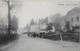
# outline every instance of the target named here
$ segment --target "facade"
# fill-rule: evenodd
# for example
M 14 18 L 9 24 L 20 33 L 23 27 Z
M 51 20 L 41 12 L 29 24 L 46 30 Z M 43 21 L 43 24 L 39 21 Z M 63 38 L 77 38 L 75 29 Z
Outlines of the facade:
M 70 28 L 72 31 L 73 27 L 79 29 L 80 31 L 80 13 L 79 15 L 80 11 L 80 8 L 76 7 L 77 8 L 74 8 L 68 12 L 64 20 L 66 20 L 63 22 L 67 22 L 67 20 L 70 24 Z
M 37 25 L 31 25 L 30 28 L 30 32 L 34 32 L 39 33 L 39 26 Z
M 41 32 L 46 32 L 46 29 L 47 25 L 43 24 L 41 25 L 31 25 L 30 28 L 30 32 L 40 33 Z

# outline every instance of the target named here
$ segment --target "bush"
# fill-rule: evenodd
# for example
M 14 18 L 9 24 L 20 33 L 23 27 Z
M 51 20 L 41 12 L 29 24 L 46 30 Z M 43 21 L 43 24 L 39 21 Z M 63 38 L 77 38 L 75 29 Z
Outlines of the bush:
M 79 34 L 75 34 L 73 33 L 71 34 L 64 34 L 62 35 L 63 39 L 64 40 L 68 41 L 79 42 Z
M 16 39 L 17 39 L 18 35 L 19 34 L 0 34 L 0 45 L 8 43 Z

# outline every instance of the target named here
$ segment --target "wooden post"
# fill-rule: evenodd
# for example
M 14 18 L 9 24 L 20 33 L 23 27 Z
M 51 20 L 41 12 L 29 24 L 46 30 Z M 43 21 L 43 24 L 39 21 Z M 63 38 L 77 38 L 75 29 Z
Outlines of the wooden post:
M 61 41 L 63 41 L 62 34 L 63 33 L 58 32 L 60 33 L 60 37 Z

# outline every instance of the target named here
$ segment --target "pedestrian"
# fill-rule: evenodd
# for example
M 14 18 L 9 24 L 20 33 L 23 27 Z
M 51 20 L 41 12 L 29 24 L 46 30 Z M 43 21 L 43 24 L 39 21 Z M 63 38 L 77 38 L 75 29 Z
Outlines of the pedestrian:
M 41 31 L 40 36 L 41 39 L 43 37 L 43 33 Z

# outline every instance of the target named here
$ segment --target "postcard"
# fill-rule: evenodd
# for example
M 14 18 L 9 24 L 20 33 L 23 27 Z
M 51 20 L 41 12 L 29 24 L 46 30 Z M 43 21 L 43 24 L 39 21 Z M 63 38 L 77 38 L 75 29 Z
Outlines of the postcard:
M 80 1 L 78 0 L 65 1 L 63 0 L 0 0 L 0 51 L 80 51 Z

